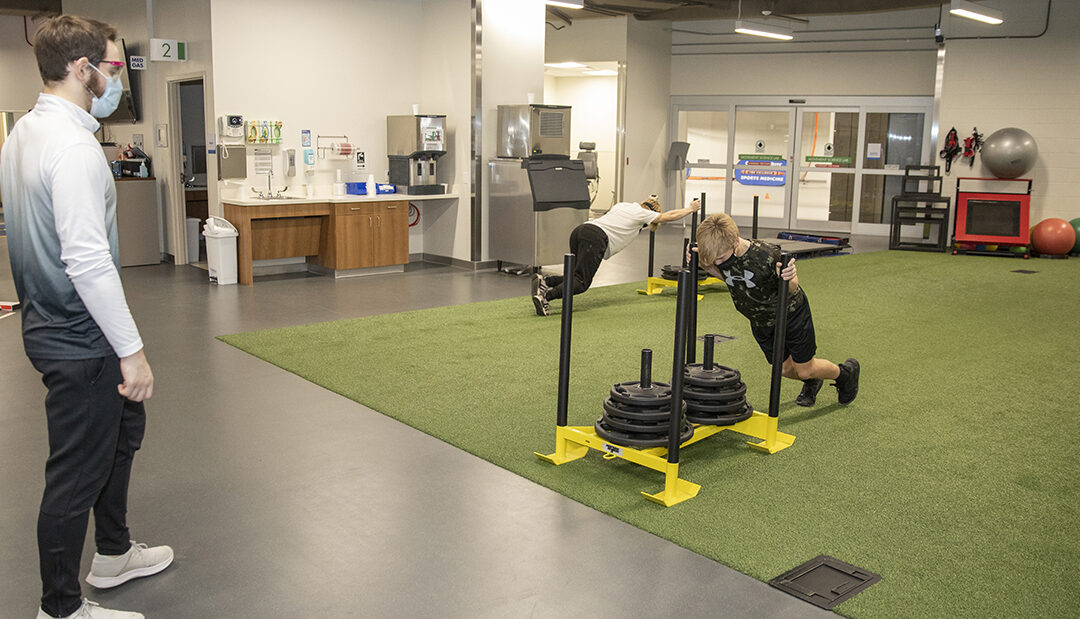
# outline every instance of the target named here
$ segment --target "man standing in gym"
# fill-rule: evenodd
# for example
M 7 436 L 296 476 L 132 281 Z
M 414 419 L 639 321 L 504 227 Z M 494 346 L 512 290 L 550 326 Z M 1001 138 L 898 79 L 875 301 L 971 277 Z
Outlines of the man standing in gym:
M 90 510 L 94 509 L 96 551 L 87 582 L 102 589 L 163 571 L 174 559 L 169 546 L 149 548 L 130 539 L 126 521 L 128 486 L 134 452 L 140 447 L 145 425 L 144 401 L 152 395 L 154 379 L 119 278 L 115 185 L 105 156 L 93 134 L 100 126 L 94 117 L 105 118 L 116 108 L 122 88 L 118 77 L 126 64 L 118 47 L 116 28 L 95 20 L 65 15 L 48 19 L 37 32 L 34 49 L 44 87 L 33 109 L 18 121 L 0 153 L 0 192 L 4 194 L 9 253 L 14 281 L 22 310 L 24 350 L 48 389 L 45 401 L 49 446 L 45 487 L 38 517 L 37 533 L 43 594 L 37 618 L 56 617 L 135 619 L 144 615 L 105 609 L 82 598 L 78 577 Z

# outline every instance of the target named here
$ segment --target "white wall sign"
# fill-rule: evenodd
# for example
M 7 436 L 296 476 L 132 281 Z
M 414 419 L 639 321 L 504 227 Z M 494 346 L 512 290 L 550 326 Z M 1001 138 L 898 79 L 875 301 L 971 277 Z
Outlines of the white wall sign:
M 882 143 L 867 143 L 866 159 L 871 160 L 880 160 L 882 155 Z
M 143 56 L 133 56 L 135 55 L 129 57 L 129 68 L 132 70 L 146 70 L 146 58 Z
M 151 61 L 155 61 L 178 62 L 187 60 L 186 47 L 186 42 L 174 40 L 154 38 L 150 40 L 150 57 Z

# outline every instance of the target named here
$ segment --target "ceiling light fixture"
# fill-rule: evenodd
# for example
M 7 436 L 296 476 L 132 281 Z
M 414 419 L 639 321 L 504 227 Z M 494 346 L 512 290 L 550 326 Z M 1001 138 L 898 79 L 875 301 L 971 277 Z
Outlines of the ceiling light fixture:
M 777 26 L 756 23 L 748 21 L 736 20 L 734 31 L 738 33 L 781 40 L 789 40 L 793 39 L 793 31 L 789 29 Z
M 951 0 L 951 4 L 950 13 L 962 17 L 993 25 L 998 25 L 1003 23 L 1003 12 L 965 0 Z
M 572 9 L 584 9 L 584 0 L 545 0 L 547 5 L 555 6 Z
M 545 67 L 551 68 L 562 69 L 582 69 L 587 67 L 588 65 L 576 62 L 571 61 L 569 62 L 545 63 Z

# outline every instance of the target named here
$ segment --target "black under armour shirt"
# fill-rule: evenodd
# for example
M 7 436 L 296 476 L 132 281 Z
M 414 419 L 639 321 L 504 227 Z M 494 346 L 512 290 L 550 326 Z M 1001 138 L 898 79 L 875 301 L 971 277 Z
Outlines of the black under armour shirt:
M 758 240 L 749 240 L 750 245 L 747 251 L 720 270 L 721 275 L 728 287 L 736 309 L 750 320 L 752 324 L 760 326 L 771 326 L 775 321 L 781 279 L 776 271 L 776 263 L 780 261 L 781 250 L 778 246 Z M 807 297 L 799 286 L 794 293 L 789 295 L 788 309 L 789 313 L 801 304 Z

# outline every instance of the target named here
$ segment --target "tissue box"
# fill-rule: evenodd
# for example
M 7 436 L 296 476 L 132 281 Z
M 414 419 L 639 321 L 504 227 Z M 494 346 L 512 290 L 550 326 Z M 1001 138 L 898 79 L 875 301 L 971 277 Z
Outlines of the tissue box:
M 346 193 L 352 195 L 367 195 L 367 182 L 345 182 L 346 189 Z
M 392 194 L 396 192 L 394 184 L 380 184 L 376 183 L 376 194 Z

